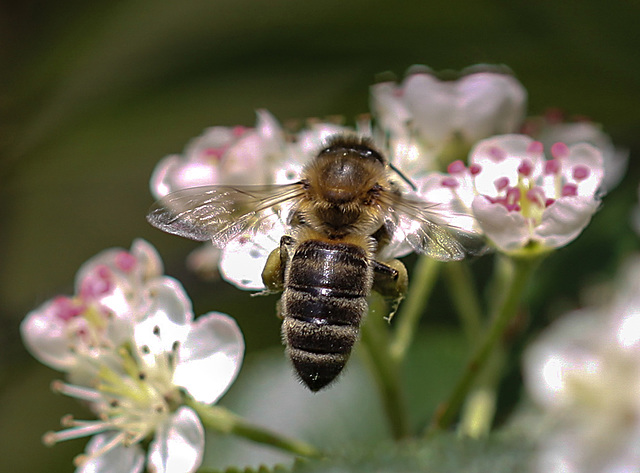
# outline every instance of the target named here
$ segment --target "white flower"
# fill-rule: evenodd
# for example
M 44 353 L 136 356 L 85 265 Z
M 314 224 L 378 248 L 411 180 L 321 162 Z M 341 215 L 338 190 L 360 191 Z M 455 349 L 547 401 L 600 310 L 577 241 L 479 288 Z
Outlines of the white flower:
M 590 145 L 582 143 L 568 147 L 563 143 L 556 143 L 551 148 L 552 160 L 545 160 L 543 145 L 524 135 L 502 135 L 479 142 L 471 152 L 469 168 L 459 161 L 448 166 L 449 174 L 432 176 L 420 181 L 424 199 L 459 208 L 462 213 L 471 213 L 484 233 L 500 251 L 510 253 L 533 250 L 548 250 L 566 245 L 578 236 L 589 222 L 599 205 L 599 191 L 603 176 L 602 156 L 599 150 Z
M 85 401 L 96 415 L 97 420 L 76 420 L 68 417 L 62 420 L 66 430 L 45 435 L 45 442 L 51 444 L 73 438 L 96 435 L 88 444 L 85 454 L 77 458 L 78 472 L 141 472 L 145 454 L 139 442 L 151 438 L 147 460 L 148 468 L 156 472 L 194 472 L 201 464 L 204 446 L 204 429 L 197 415 L 191 408 L 184 406 L 183 390 L 196 401 L 208 404 L 216 402 L 226 391 L 237 375 L 244 351 L 243 339 L 239 329 L 233 320 L 224 314 L 210 313 L 193 321 L 190 302 L 179 285 L 164 284 L 153 288 L 150 306 L 146 317 L 134 325 L 133 336 L 129 343 L 118 346 L 116 363 L 112 357 L 105 363 L 99 358 L 94 360 L 98 370 L 98 380 L 88 386 L 55 382 L 53 388 L 64 394 Z
M 76 377 L 95 375 L 94 360 L 113 356 L 115 348 L 132 336 L 134 322 L 145 316 L 149 306 L 149 290 L 159 284 L 174 284 L 167 278 L 162 276 L 162 263 L 155 249 L 144 240 L 135 240 L 130 251 L 116 248 L 104 251 L 87 261 L 79 270 L 76 277 L 76 294 L 72 296 L 58 296 L 29 313 L 21 325 L 22 336 L 26 346 L 39 361 L 55 369 L 67 372 Z
M 439 162 L 445 164 L 462 155 L 478 140 L 497 134 L 516 132 L 523 120 L 526 106 L 526 91 L 514 77 L 499 72 L 479 71 L 477 67 L 462 71 L 462 77 L 454 81 L 439 80 L 429 69 L 410 74 L 400 85 L 390 82 L 381 83 L 371 87 L 371 107 L 379 125 L 389 136 L 390 160 L 403 171 L 415 176 L 436 169 Z
M 614 300 L 603 307 L 580 310 L 564 317 L 549 328 L 527 351 L 524 362 L 524 375 L 529 394 L 554 422 L 552 432 L 543 438 L 538 463 L 538 470 L 547 473 L 614 473 L 640 470 L 640 257 L 635 257 L 620 282 Z
M 258 111 L 256 128 L 216 126 L 206 129 L 202 135 L 192 140 L 187 146 L 183 155 L 170 155 L 161 160 L 154 170 L 151 180 L 151 191 L 155 198 L 159 198 L 177 190 L 193 187 L 222 184 L 234 185 L 253 184 L 266 184 L 272 181 L 272 171 L 269 166 L 271 156 L 278 154 L 284 144 L 284 132 L 273 116 L 265 111 Z

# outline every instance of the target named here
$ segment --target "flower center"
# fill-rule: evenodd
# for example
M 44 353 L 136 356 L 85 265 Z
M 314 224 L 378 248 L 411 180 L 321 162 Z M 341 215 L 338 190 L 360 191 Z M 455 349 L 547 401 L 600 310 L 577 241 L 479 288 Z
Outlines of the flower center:
M 150 355 L 148 346 L 139 347 L 146 362 L 123 345 L 114 351 L 115 357 L 105 359 L 98 369 L 95 387 L 80 386 L 57 381 L 52 384 L 53 390 L 89 403 L 98 420 L 77 420 L 69 416 L 62 419 L 63 431 L 46 433 L 43 440 L 49 445 L 65 440 L 92 435 L 103 432 L 115 432 L 113 438 L 90 456 L 82 455 L 75 460 L 81 464 L 106 452 L 119 445 L 127 447 L 135 444 L 153 434 L 181 404 L 182 395 L 179 389 L 172 381 L 176 365 L 179 342 L 175 341 L 170 351 Z M 154 327 L 154 335 L 160 336 L 159 327 Z

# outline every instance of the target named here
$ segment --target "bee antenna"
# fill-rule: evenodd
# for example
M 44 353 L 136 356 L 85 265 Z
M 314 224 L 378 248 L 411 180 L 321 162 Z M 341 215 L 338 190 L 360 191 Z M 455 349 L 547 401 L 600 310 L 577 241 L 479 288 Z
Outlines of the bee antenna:
M 391 163 L 389 163 L 389 167 L 404 181 L 409 185 L 414 192 L 417 192 L 417 188 L 415 184 L 403 173 Z

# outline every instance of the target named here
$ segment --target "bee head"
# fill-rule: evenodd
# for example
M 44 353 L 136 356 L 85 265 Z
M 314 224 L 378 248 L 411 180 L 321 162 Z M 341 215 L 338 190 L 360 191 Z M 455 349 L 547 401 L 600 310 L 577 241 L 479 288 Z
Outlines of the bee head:
M 385 176 L 386 163 L 381 154 L 373 148 L 371 141 L 365 138 L 338 136 L 330 140 L 327 147 L 320 151 L 316 159 L 308 169 L 307 175 L 312 186 L 321 198 L 332 204 L 341 204 L 356 201 L 362 198 Z
M 319 153 L 319 157 L 325 154 L 334 155 L 350 155 L 359 157 L 365 160 L 372 160 L 377 161 L 381 164 L 385 164 L 385 160 L 380 152 L 376 150 L 371 140 L 367 137 L 349 136 L 337 135 L 329 139 L 327 146 Z

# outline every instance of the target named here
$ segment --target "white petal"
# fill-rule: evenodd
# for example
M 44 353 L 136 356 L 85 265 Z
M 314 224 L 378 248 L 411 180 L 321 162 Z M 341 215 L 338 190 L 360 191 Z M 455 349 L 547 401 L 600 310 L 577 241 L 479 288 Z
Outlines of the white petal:
M 500 249 L 504 251 L 512 251 L 521 248 L 528 243 L 530 238 L 529 231 L 524 218 L 520 213 L 515 211 L 509 212 L 502 204 L 493 204 L 485 196 L 479 196 L 474 199 L 472 207 L 476 218 L 483 231 L 492 242 Z
M 173 381 L 176 385 L 184 387 L 195 400 L 208 404 L 213 403 L 221 397 L 235 379 L 242 363 L 244 344 L 242 333 L 234 320 L 226 315 L 217 313 L 210 313 L 198 318 L 192 325 L 191 330 L 184 341 L 180 346 L 178 357 L 179 362 L 176 368 Z
M 202 134 L 195 138 L 191 139 L 185 147 L 184 156 L 184 161 L 195 160 L 199 160 L 208 149 L 220 149 L 233 143 L 237 138 L 233 127 L 219 126 L 214 126 L 205 129 Z
M 104 453 L 93 458 L 77 469 L 75 473 L 141 473 L 144 465 L 144 454 L 141 448 L 137 445 L 126 447 L 119 445 Z M 88 443 L 85 452 L 88 456 L 96 452 L 108 443 L 116 434 L 108 433 L 94 436 Z
M 456 93 L 457 97 L 455 122 L 456 126 L 463 134 L 468 143 L 472 143 L 492 135 L 516 132 L 523 119 L 526 106 L 526 90 L 513 76 L 488 72 L 469 74 L 456 82 Z
M 147 317 L 134 325 L 134 339 L 140 356 L 147 362 L 152 364 L 153 356 L 160 353 L 171 351 L 174 342 L 180 342 L 185 339 L 189 330 L 189 324 L 193 317 L 191 310 L 191 304 L 182 287 L 178 282 L 169 278 L 163 278 L 160 282 L 150 285 L 151 303 Z
M 174 170 L 182 164 L 182 159 L 180 155 L 169 155 L 160 160 L 153 170 L 150 182 L 150 186 L 151 194 L 157 199 L 165 196 L 171 192 L 177 190 L 173 184 L 173 178 Z
M 268 161 L 266 158 L 267 148 L 265 139 L 255 132 L 251 132 L 246 134 L 236 143 L 231 146 L 225 154 L 220 164 L 221 173 L 220 177 L 221 183 L 233 185 L 253 185 L 266 184 L 270 183 L 270 169 Z
M 130 252 L 136 259 L 142 272 L 143 279 L 148 280 L 158 276 L 162 275 L 164 270 L 163 263 L 155 247 L 145 240 L 138 238 L 133 241 Z
M 157 164 L 152 175 L 151 182 L 151 190 L 154 197 L 159 198 L 163 197 L 169 193 L 182 189 L 207 185 L 211 185 L 219 183 L 219 177 L 220 173 L 219 169 L 218 162 L 211 159 L 204 158 L 188 160 L 178 155 L 171 155 L 166 157 Z
M 156 473 L 190 473 L 196 471 L 201 464 L 204 450 L 204 430 L 199 418 L 193 410 L 187 407 L 180 407 L 167 423 L 158 429 L 154 438 L 150 445 L 148 460 L 149 468 Z
M 256 111 L 257 118 L 256 123 L 256 129 L 258 134 L 261 138 L 265 147 L 264 152 L 267 154 L 277 153 L 281 148 L 285 141 L 284 137 L 284 133 L 280 124 L 276 118 L 268 111 L 264 109 L 260 109 Z
M 271 251 L 278 247 L 280 238 L 285 232 L 286 227 L 278 220 L 273 227 L 269 226 L 264 232 L 258 233 L 249 239 L 238 238 L 228 244 L 223 251 L 220 263 L 220 272 L 224 279 L 242 289 L 255 290 L 265 289 L 262 279 L 262 272 Z
M 403 134 L 410 119 L 411 115 L 399 94 L 400 90 L 394 82 L 386 82 L 373 85 L 370 89 L 371 101 L 371 107 L 381 127 L 395 135 Z
M 404 93 L 404 100 L 407 107 L 412 113 L 415 125 L 419 129 L 421 137 L 431 145 L 444 143 L 450 139 L 455 131 L 453 124 L 453 118 L 455 114 L 455 104 L 457 97 L 452 82 L 442 82 L 430 74 L 421 73 L 412 75 L 406 78 L 403 85 Z
M 575 239 L 589 223 L 592 216 L 598 208 L 599 202 L 592 198 L 576 196 L 578 197 L 564 197 L 557 200 L 544 210 L 541 222 L 534 230 L 534 234 L 537 240 L 541 241 L 544 245 L 550 248 L 559 248 L 569 243 Z
M 39 308 L 30 312 L 22 322 L 20 328 L 22 337 L 26 347 L 39 361 L 57 370 L 66 371 L 76 364 L 77 356 L 69 349 L 69 341 L 65 332 L 66 322 L 55 315 L 56 299 L 49 301 Z

